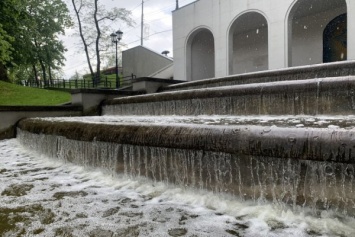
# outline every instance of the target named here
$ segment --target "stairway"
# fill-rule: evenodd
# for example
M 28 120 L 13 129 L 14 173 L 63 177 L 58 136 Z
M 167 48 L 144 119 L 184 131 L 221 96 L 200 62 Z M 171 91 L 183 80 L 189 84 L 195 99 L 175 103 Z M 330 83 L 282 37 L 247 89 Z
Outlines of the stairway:
M 277 77 L 277 81 L 259 82 L 264 79 L 256 74 L 252 82 L 227 84 L 234 80 L 228 78 L 215 83 L 190 82 L 171 86 L 162 93 L 125 97 L 106 101 L 102 108 L 103 117 L 30 119 L 20 121 L 18 136 L 24 145 L 41 151 L 49 156 L 88 166 L 100 166 L 113 173 L 124 173 L 130 176 L 144 176 L 157 181 L 172 183 L 185 187 L 210 190 L 232 194 L 237 198 L 258 201 L 271 201 L 282 205 L 307 206 L 318 209 L 333 209 L 351 214 L 355 214 L 355 189 L 354 182 L 355 162 L 354 142 L 355 76 L 328 77 L 313 79 L 301 79 L 295 74 Z

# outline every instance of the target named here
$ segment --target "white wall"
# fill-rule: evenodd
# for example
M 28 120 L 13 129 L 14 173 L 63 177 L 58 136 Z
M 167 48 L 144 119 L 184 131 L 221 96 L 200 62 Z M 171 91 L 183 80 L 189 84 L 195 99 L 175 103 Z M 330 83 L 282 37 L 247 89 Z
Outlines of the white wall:
M 303 65 L 305 59 L 311 59 L 312 63 L 320 62 L 320 46 L 306 41 L 309 47 L 300 47 L 302 39 L 301 29 L 295 29 L 295 46 L 289 50 L 288 46 L 289 40 L 288 33 L 292 31 L 292 25 L 288 26 L 288 17 L 292 7 L 298 0 L 199 0 L 173 12 L 173 23 L 174 79 L 187 80 L 187 55 L 186 48 L 188 43 L 188 39 L 194 32 L 202 27 L 210 30 L 214 36 L 215 44 L 215 76 L 220 77 L 228 75 L 230 71 L 229 60 L 235 58 L 229 54 L 229 45 L 230 41 L 229 32 L 234 21 L 243 14 L 253 11 L 264 15 L 268 23 L 268 69 L 274 69 L 287 67 L 289 62 L 294 61 L 294 65 Z M 354 41 L 355 37 L 355 25 L 349 22 L 355 22 L 354 10 L 355 12 L 355 0 L 346 0 L 348 8 L 348 42 Z M 316 39 L 324 28 L 314 29 L 322 22 L 318 22 L 310 28 L 310 36 Z M 348 43 L 348 59 L 355 59 L 355 44 Z M 328 14 L 327 18 L 333 16 L 339 10 L 333 9 Z M 265 69 L 260 66 L 260 70 Z

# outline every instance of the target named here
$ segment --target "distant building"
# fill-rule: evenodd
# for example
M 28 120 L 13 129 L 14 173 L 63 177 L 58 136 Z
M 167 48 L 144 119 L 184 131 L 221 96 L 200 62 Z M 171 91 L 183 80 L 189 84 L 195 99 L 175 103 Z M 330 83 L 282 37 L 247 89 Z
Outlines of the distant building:
M 173 12 L 174 72 L 174 79 L 189 81 L 252 72 L 303 65 L 307 65 L 355 59 L 355 23 L 355 0 L 198 0 Z
M 122 52 L 122 58 L 123 76 L 125 77 L 129 76 L 134 75 L 138 78 L 143 77 L 156 77 L 164 79 L 171 79 L 173 76 L 173 61 L 172 59 L 154 51 L 143 46 L 137 46 Z

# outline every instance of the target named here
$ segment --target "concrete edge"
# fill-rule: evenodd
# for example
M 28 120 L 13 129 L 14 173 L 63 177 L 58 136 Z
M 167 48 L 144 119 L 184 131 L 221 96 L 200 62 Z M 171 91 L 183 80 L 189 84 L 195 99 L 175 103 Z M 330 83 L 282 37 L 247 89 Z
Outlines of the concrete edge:
M 353 138 L 355 135 L 355 130 L 319 128 L 299 128 L 259 126 L 237 125 L 226 126 L 220 125 L 188 125 L 184 124 L 174 125 L 156 125 L 122 124 L 115 125 L 109 124 L 97 124 L 74 122 L 54 122 L 37 119 L 24 119 L 19 122 L 18 128 L 29 133 L 62 136 L 72 140 L 77 140 L 90 142 L 95 141 L 142 146 L 158 147 L 221 152 L 244 155 L 289 159 L 320 161 L 355 164 L 355 152 L 351 152 L 355 147 L 353 143 Z
M 345 62 L 339 62 L 311 65 L 301 66 L 271 70 L 267 70 L 263 71 L 247 73 L 243 74 L 231 75 L 223 77 L 219 77 L 199 80 L 193 81 L 185 81 L 182 83 L 175 85 L 169 85 L 162 88 L 162 91 L 167 91 L 179 89 L 184 89 L 192 87 L 197 87 L 205 85 L 207 87 L 212 84 L 217 84 L 221 83 L 234 81 L 236 82 L 246 80 L 256 79 L 260 80 L 260 78 L 277 77 L 283 76 L 292 75 L 298 79 L 298 80 L 311 78 L 312 77 L 304 78 L 304 74 L 309 74 L 313 77 L 325 77 L 321 74 L 331 74 L 328 76 L 336 76 L 332 74 L 337 74 L 340 76 L 351 75 L 355 75 L 354 71 L 355 65 L 355 61 L 347 61 Z M 353 71 L 353 73 L 346 72 L 348 71 Z M 302 75 L 300 79 L 298 75 Z M 341 73 L 339 71 L 346 71 Z
M 177 100 L 198 99 L 205 98 L 222 97 L 267 94 L 276 94 L 294 91 L 304 92 L 307 91 L 315 91 L 319 94 L 323 90 L 337 90 L 344 89 L 349 90 L 349 88 L 355 87 L 355 76 L 346 76 L 348 77 L 336 78 L 312 79 L 308 79 L 300 81 L 292 81 L 270 82 L 253 84 L 226 86 L 216 87 L 201 89 L 194 89 L 178 91 L 170 91 L 154 94 L 146 95 L 142 95 L 131 97 L 116 98 L 111 100 L 107 100 L 103 105 L 110 105 L 123 104 L 138 103 L 157 102 Z

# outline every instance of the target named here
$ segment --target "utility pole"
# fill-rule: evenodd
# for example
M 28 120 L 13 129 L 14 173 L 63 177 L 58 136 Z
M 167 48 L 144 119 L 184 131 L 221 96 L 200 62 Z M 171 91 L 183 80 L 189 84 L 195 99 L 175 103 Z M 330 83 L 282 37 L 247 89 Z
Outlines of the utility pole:
M 141 23 L 141 46 L 143 46 L 143 34 L 144 20 L 144 0 L 142 0 L 142 8 Z
M 179 9 L 179 2 L 180 1 L 176 0 L 176 9 L 175 10 Z

